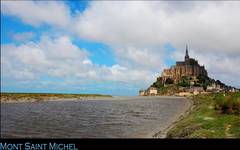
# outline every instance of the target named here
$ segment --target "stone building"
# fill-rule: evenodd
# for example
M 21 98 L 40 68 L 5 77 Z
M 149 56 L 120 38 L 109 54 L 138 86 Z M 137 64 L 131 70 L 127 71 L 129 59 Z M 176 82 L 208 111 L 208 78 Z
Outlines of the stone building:
M 163 81 L 165 81 L 169 78 L 175 81 L 175 82 L 181 78 L 182 76 L 186 76 L 191 77 L 194 79 L 195 78 L 199 75 L 209 76 L 204 66 L 200 66 L 198 63 L 198 61 L 194 59 L 189 57 L 188 50 L 188 46 L 186 46 L 186 52 L 184 61 L 180 61 L 176 62 L 176 65 L 170 66 L 172 67 L 168 69 L 164 69 L 162 73 L 162 77 Z
M 157 88 L 153 87 L 150 87 L 146 90 L 141 89 L 139 92 L 139 96 L 154 96 L 158 94 L 158 92 Z
M 149 87 L 147 90 L 147 94 L 150 95 L 157 95 L 158 93 L 157 88 L 153 87 Z
M 146 95 L 146 91 L 141 89 L 139 92 L 140 97 L 141 96 L 145 96 Z

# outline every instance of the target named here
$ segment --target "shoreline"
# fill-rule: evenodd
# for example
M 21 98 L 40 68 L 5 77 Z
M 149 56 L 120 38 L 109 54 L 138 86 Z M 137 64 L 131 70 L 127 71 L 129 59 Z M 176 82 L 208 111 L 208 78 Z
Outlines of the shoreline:
M 58 102 L 63 101 L 61 102 L 66 101 L 79 101 L 94 100 L 100 100 L 104 98 L 104 100 L 109 100 L 114 98 L 112 97 L 107 97 L 109 96 L 103 97 L 105 96 L 102 96 L 98 97 L 86 97 L 70 98 L 52 98 L 40 99 L 42 100 L 32 98 L 30 99 L 27 98 L 18 100 L 8 100 L 2 101 L 2 98 L 1 100 L 1 104 L 17 103 L 30 103 L 45 102 L 51 102 L 55 101 Z
M 11 93 L 8 93 L 7 97 L 5 95 L 1 93 L 1 104 L 12 103 L 27 103 L 42 102 L 61 101 L 77 101 L 96 100 L 112 100 L 116 98 L 119 99 L 125 99 L 125 97 L 130 98 L 135 98 L 136 96 L 121 96 L 103 95 L 90 95 L 90 94 L 85 96 L 82 94 L 73 94 L 75 96 L 68 96 L 72 94 L 45 94 L 39 93 L 40 94 L 45 95 L 43 96 L 36 96 L 35 97 L 35 93 L 33 94 L 30 93 L 31 96 L 28 95 L 29 94 L 25 94 L 19 93 L 21 94 L 15 93 L 12 94 L 14 95 L 18 95 L 22 94 L 24 96 L 14 97 L 14 99 Z M 141 99 L 143 99 L 147 97 L 150 98 L 154 98 L 158 97 L 163 98 L 183 98 L 185 97 L 177 96 L 138 96 Z M 53 95 L 58 95 L 56 96 L 51 96 Z
M 1 104 L 8 103 L 26 103 L 30 102 L 30 103 L 35 102 L 39 102 L 58 101 L 77 101 L 77 100 L 81 101 L 83 100 L 98 99 L 105 98 L 103 99 L 113 98 L 113 96 L 109 95 L 91 94 L 67 94 L 49 93 L 1 93 Z
M 160 129 L 156 132 L 154 132 L 150 135 L 151 136 L 146 138 L 167 138 L 167 134 L 170 129 L 171 129 L 179 122 L 191 113 L 191 112 L 194 108 L 195 106 L 191 98 L 186 98 L 186 100 L 187 100 L 189 104 L 187 105 L 189 105 L 187 109 L 183 112 L 179 115 L 181 116 L 175 116 L 174 119 L 170 125 L 163 129 L 162 130 Z

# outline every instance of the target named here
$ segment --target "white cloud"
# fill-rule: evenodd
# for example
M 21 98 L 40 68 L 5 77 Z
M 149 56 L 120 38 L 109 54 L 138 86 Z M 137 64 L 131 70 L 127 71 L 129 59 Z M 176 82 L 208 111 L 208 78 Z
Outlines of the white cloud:
M 110 2 L 98 1 L 92 1 L 86 10 L 71 17 L 70 9 L 65 3 L 53 1 L 46 2 L 36 1 L 21 1 L 17 2 L 7 1 L 3 1 L 1 4 L 3 14 L 13 15 L 22 19 L 23 21 L 32 25 L 39 25 L 44 23 L 64 28 L 78 34 L 82 38 L 105 43 L 112 46 L 118 45 L 123 46 L 142 46 L 161 45 L 168 42 L 179 48 L 188 43 L 199 51 L 213 51 L 220 52 L 238 53 L 239 51 L 238 39 L 240 39 L 240 32 L 238 28 L 240 25 L 240 20 L 238 15 L 240 12 L 240 2 L 235 1 L 225 2 L 190 2 L 140 1 L 130 1 L 125 2 L 117 1 Z
M 202 51 L 212 50 L 217 51 L 239 52 L 239 46 L 237 40 L 240 39 L 240 32 L 238 28 L 240 25 L 240 19 L 238 19 L 240 11 L 240 2 L 195 2 L 185 6 L 179 2 L 177 4 L 169 2 L 149 2 L 145 1 L 123 2 L 104 2 L 94 1 L 87 10 L 80 14 L 75 24 L 80 37 L 92 40 L 94 40 L 110 44 L 130 45 L 138 45 L 142 46 L 151 45 L 161 45 L 167 42 L 170 42 L 179 48 L 188 43 Z M 181 9 L 182 7 L 187 9 Z
M 14 34 L 12 38 L 17 41 L 18 41 L 22 42 L 31 40 L 35 35 L 33 32 L 24 32 L 22 33 L 18 33 Z
M 70 13 L 68 8 L 64 3 L 57 1 L 2 1 L 1 4 L 2 13 L 5 14 L 10 15 L 17 16 L 24 22 L 30 24 L 34 26 L 38 26 L 45 23 L 46 24 L 54 25 L 60 27 L 66 27 L 70 21 Z
M 79 49 L 79 48 L 72 44 L 71 40 L 67 37 L 60 37 L 56 39 L 53 39 L 49 37 L 43 36 L 40 41 L 35 43 L 33 42 L 29 42 L 16 46 L 12 44 L 5 45 L 1 45 L 2 51 L 2 63 L 3 75 L 7 75 L 14 71 L 20 71 L 27 70 L 31 72 L 37 77 L 41 76 L 42 74 L 46 74 L 54 76 L 62 76 L 74 73 L 74 70 L 83 69 L 78 67 L 81 66 L 83 60 L 88 60 L 86 52 Z M 29 77 L 24 78 L 27 80 Z
M 60 78 L 64 82 L 68 80 L 76 82 L 76 84 L 80 81 L 85 83 L 98 81 L 99 83 L 109 82 L 107 81 L 113 82 L 134 83 L 139 82 L 139 85 L 143 86 L 151 83 L 156 75 L 154 72 L 142 69 L 127 68 L 118 64 L 109 67 L 102 65 L 96 65 L 91 62 L 86 51 L 81 49 L 74 45 L 69 37 L 65 36 L 55 38 L 44 36 L 42 36 L 38 42 L 27 42 L 23 44 L 18 45 L 8 44 L 1 45 L 2 53 L 2 57 L 1 61 L 2 67 L 2 74 L 3 78 L 8 79 L 19 81 L 31 82 L 36 79 L 40 84 L 46 82 L 45 79 L 41 79 L 41 77 L 46 76 L 56 78 Z
M 36 26 L 46 23 L 54 26 L 61 27 L 85 40 L 101 42 L 111 47 L 117 62 L 114 66 L 110 67 L 96 65 L 92 63 L 85 52 L 72 44 L 68 37 L 63 37 L 55 39 L 43 37 L 39 43 L 29 43 L 18 46 L 8 45 L 3 48 L 12 47 L 13 51 L 6 54 L 17 59 L 18 66 L 22 65 L 26 68 L 51 75 L 56 76 L 73 76 L 84 79 L 92 79 L 100 81 L 106 80 L 127 82 L 131 83 L 144 81 L 148 84 L 153 81 L 158 74 L 160 74 L 165 65 L 165 59 L 170 56 L 162 48 L 165 43 L 171 43 L 177 50 L 172 58 L 179 58 L 176 60 L 182 60 L 184 53 L 184 47 L 187 42 L 190 46 L 190 52 L 192 57 L 196 57 L 200 63 L 205 65 L 212 77 L 216 77 L 230 84 L 233 84 L 239 87 L 238 76 L 239 69 L 236 67 L 239 63 L 240 48 L 238 40 L 240 39 L 240 21 L 239 17 L 240 11 L 240 2 L 235 1 L 227 2 L 193 2 L 143 1 L 129 1 L 125 2 L 115 1 L 111 2 L 97 1 L 92 1 L 89 6 L 85 11 L 77 13 L 75 16 L 71 16 L 68 6 L 61 2 L 35 2 L 30 1 L 26 2 L 4 2 L 1 4 L 4 14 L 17 16 L 27 23 Z M 7 61 L 4 63 L 11 66 L 11 62 Z M 17 50 L 23 54 L 15 55 Z
M 85 61 L 84 59 L 82 63 L 85 64 L 90 64 L 91 66 L 92 62 L 90 60 L 86 59 Z

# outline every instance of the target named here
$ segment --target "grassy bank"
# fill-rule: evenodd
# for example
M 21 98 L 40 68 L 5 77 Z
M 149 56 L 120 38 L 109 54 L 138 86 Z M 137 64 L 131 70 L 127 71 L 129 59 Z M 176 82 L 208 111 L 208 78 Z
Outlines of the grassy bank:
M 68 99 L 79 99 L 91 97 L 113 97 L 110 95 L 92 94 L 67 94 L 49 93 L 1 93 L 1 103 L 14 102 L 31 102 L 46 101 L 51 100 Z
M 240 138 L 240 92 L 232 94 L 222 94 L 224 93 L 216 94 L 201 95 L 193 96 L 192 98 L 194 105 L 193 110 L 184 118 L 177 123 L 167 134 L 167 138 Z

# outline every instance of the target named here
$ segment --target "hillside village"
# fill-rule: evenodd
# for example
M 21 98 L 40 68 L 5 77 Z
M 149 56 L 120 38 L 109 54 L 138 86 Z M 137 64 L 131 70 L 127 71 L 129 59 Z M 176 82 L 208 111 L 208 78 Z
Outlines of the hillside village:
M 188 46 L 186 46 L 186 51 L 184 61 L 175 62 L 177 63 L 168 69 L 164 69 L 161 76 L 157 78 L 157 79 L 148 89 L 139 91 L 139 95 L 142 96 L 168 95 L 185 96 L 187 96 L 207 93 L 226 92 L 237 92 L 240 90 L 236 88 L 231 86 L 226 85 L 220 81 L 219 80 L 215 80 L 209 77 L 208 78 L 208 73 L 204 66 L 199 65 L 198 61 L 193 58 L 190 58 L 188 52 Z

